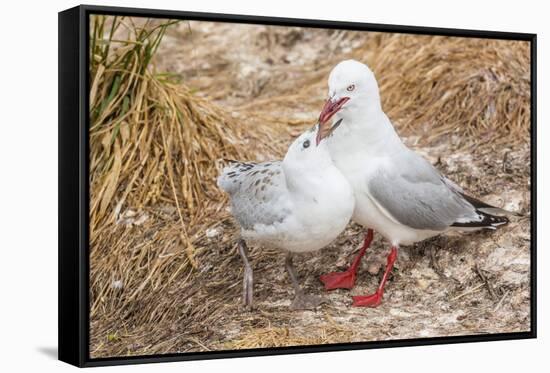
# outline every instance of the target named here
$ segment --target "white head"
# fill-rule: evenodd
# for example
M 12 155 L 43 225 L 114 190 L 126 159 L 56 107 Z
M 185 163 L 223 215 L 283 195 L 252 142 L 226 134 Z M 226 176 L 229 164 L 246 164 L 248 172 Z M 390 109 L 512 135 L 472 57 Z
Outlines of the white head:
M 319 123 L 325 123 L 334 116 L 344 119 L 344 124 L 348 121 L 354 113 L 377 110 L 381 110 L 379 91 L 375 77 L 372 71 L 364 64 L 355 60 L 345 60 L 336 65 L 333 69 L 330 74 L 328 83 L 329 87 L 328 94 L 328 99 L 325 104 L 319 118 Z
M 330 136 L 336 127 L 337 128 L 341 121 L 340 121 L 331 126 L 327 123 L 321 125 L 317 125 L 300 135 L 290 146 L 283 160 L 283 165 L 285 172 L 300 173 L 318 172 L 324 169 L 332 163 L 329 151 L 326 144 L 325 138 Z

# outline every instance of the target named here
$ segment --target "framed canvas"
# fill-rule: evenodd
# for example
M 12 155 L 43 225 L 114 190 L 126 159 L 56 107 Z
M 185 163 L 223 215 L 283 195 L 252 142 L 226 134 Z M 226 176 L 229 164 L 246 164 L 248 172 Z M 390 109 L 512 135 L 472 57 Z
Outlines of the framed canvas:
M 419 27 L 94 6 L 80 6 L 59 13 L 59 360 L 82 367 L 108 365 L 532 338 L 536 337 L 536 34 Z

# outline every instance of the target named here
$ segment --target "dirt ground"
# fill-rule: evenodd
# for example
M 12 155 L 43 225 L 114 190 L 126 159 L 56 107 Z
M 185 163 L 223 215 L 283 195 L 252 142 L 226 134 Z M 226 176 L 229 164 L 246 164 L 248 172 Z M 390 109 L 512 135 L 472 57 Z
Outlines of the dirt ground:
M 236 248 L 237 226 L 229 216 L 225 198 L 214 201 L 219 218 L 210 215 L 213 222 L 206 231 L 196 233 L 198 252 L 196 268 L 186 274 L 190 280 L 183 284 L 173 283 L 156 296 L 168 299 L 173 308 L 172 317 L 155 317 L 153 306 L 133 297 L 125 317 L 102 317 L 101 311 L 92 320 L 92 356 L 130 355 L 364 341 L 527 331 L 530 327 L 530 146 L 528 141 L 494 142 L 489 135 L 477 138 L 465 136 L 460 127 L 437 136 L 430 135 L 430 122 L 415 123 L 407 116 L 392 115 L 397 109 L 384 101 L 385 109 L 408 145 L 423 155 L 445 175 L 463 187 L 469 194 L 500 207 L 522 213 L 522 217 L 514 217 L 509 225 L 496 231 L 440 236 L 400 250 L 398 260 L 387 287 L 383 303 L 377 308 L 351 308 L 351 296 L 373 292 L 381 277 L 389 247 L 387 242 L 377 234 L 361 265 L 355 289 L 325 292 L 318 278 L 323 273 L 345 269 L 362 243 L 364 229 L 352 223 L 333 244 L 317 253 L 296 257 L 295 263 L 307 292 L 324 295 L 328 302 L 315 311 L 291 311 L 292 288 L 284 268 L 284 253 L 252 247 L 251 258 L 255 275 L 254 310 L 245 312 L 241 305 L 243 267 Z M 379 34 L 206 23 L 185 22 L 169 30 L 155 58 L 157 70 L 172 72 L 195 92 L 230 112 L 245 125 L 262 120 L 271 122 L 281 119 L 280 154 L 254 154 L 249 158 L 261 160 L 280 157 L 286 144 L 305 127 L 314 124 L 326 93 L 327 68 L 350 56 L 365 44 L 365 39 L 380 39 Z M 163 204 L 128 213 L 131 228 L 120 229 L 134 244 L 145 243 L 159 230 L 177 235 L 174 208 Z M 150 311 L 151 325 L 138 325 L 132 321 L 132 314 Z M 155 221 L 146 228 L 133 223 L 141 217 Z M 108 298 L 104 311 L 123 303 Z M 383 99 L 392 93 L 381 89 Z M 397 71 L 405 78 L 407 71 Z

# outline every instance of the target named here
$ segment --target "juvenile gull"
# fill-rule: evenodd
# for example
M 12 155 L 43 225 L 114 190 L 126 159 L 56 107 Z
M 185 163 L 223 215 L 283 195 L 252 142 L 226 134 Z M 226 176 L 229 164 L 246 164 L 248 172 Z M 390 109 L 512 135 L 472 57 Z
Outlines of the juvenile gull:
M 346 177 L 354 190 L 356 203 L 352 219 L 368 229 L 363 246 L 347 271 L 325 275 L 320 278 L 326 289 L 353 288 L 360 261 L 373 238 L 373 230 L 382 234 L 391 244 L 385 272 L 376 292 L 370 295 L 353 297 L 353 305 L 374 307 L 380 304 L 383 296 L 384 286 L 395 262 L 399 245 L 408 245 L 451 230 L 493 229 L 509 222 L 505 216 L 498 216 L 508 212 L 467 196 L 461 188 L 443 176 L 427 161 L 404 145 L 396 133 L 392 124 L 381 108 L 378 85 L 373 73 L 365 64 L 352 60 L 340 62 L 329 75 L 329 97 L 320 115 L 320 124 L 332 119 L 344 121 L 327 141 L 331 156 L 336 166 Z
M 218 180 L 218 185 L 230 195 L 232 213 L 241 227 L 241 238 L 239 242 L 239 251 L 244 262 L 243 298 L 246 307 L 252 307 L 253 289 L 253 272 L 249 261 L 247 244 L 280 249 L 287 252 L 285 265 L 295 290 L 295 298 L 291 305 L 292 309 L 304 309 L 315 308 L 323 302 L 323 298 L 305 294 L 300 286 L 292 262 L 293 253 L 308 252 L 321 249 L 335 239 L 345 228 L 351 217 L 354 207 L 354 199 L 351 187 L 346 179 L 331 161 L 325 139 L 338 124 L 332 126 L 326 125 L 322 127 L 316 126 L 300 136 L 292 143 L 282 161 L 255 163 L 235 162 L 224 169 Z

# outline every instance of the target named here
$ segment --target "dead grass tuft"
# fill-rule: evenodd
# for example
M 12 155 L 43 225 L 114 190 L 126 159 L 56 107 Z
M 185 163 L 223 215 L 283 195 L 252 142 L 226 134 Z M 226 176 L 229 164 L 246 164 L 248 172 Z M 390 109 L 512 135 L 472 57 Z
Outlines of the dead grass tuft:
M 524 42 L 435 36 L 397 35 L 384 35 L 380 34 L 356 52 L 358 57 L 367 61 L 377 76 L 385 109 L 389 117 L 405 131 L 433 139 L 459 132 L 462 138 L 487 138 L 509 144 L 518 141 L 526 141 L 529 136 L 530 110 L 530 55 L 529 44 Z

